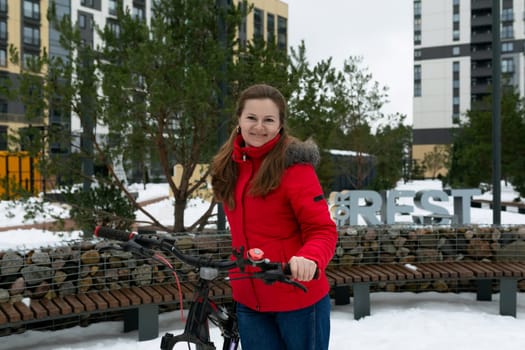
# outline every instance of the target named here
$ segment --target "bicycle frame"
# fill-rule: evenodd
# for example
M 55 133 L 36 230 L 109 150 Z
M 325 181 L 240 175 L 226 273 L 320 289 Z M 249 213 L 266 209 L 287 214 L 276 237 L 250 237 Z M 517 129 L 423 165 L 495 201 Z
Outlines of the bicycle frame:
M 185 327 L 183 333 L 175 336 L 170 333 L 166 333 L 162 338 L 160 350 L 172 350 L 177 343 L 185 342 L 195 344 L 197 350 L 215 350 L 216 348 L 213 342 L 210 341 L 209 320 L 220 328 L 224 340 L 222 350 L 237 350 L 239 345 L 239 334 L 237 328 L 237 322 L 234 307 L 229 310 L 225 307 L 221 308 L 214 301 L 209 298 L 211 280 L 207 280 L 200 276 L 197 287 L 194 292 L 193 299 L 188 314 Z

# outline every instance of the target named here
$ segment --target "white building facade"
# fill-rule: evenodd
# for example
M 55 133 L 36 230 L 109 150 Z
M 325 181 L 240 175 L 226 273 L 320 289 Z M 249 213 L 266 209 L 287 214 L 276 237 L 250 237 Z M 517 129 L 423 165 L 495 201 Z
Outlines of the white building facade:
M 479 102 L 491 93 L 492 73 L 492 0 L 414 0 L 414 77 L 413 118 L 413 159 L 422 161 L 426 152 L 432 152 L 435 146 L 452 144 L 452 131 L 468 110 L 480 108 Z M 524 95 L 525 91 L 524 51 L 525 27 L 525 0 L 500 0 L 501 56 L 502 82 L 513 85 Z

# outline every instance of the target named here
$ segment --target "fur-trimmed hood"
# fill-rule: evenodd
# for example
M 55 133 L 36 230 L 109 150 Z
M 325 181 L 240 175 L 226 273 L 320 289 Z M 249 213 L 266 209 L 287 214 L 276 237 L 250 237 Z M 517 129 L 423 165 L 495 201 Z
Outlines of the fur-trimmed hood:
M 316 143 L 311 139 L 307 139 L 306 141 L 302 141 L 295 139 L 288 146 L 286 151 L 285 164 L 287 168 L 295 164 L 312 164 L 315 168 L 319 165 L 321 158 L 319 149 Z

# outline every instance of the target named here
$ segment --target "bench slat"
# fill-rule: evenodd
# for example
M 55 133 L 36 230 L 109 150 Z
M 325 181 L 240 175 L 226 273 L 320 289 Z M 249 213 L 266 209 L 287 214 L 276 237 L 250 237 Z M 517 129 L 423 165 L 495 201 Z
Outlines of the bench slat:
M 426 263 L 425 263 L 414 264 L 423 275 L 425 280 L 426 279 L 439 279 L 441 276 L 441 274 Z
M 348 274 L 352 275 L 353 272 L 354 276 L 356 274 L 360 277 L 362 282 L 366 282 L 377 281 L 379 280 L 379 275 L 375 272 L 371 271 L 367 268 L 365 268 L 369 266 L 365 264 L 363 265 L 357 266 L 353 266 L 349 268 L 345 269 L 342 269 L 342 271 L 346 271 L 348 277 Z M 347 279 L 346 283 L 350 283 L 352 281 Z
M 447 268 L 454 270 L 458 272 L 458 278 L 465 279 L 469 279 L 474 277 L 474 273 L 470 270 L 454 262 L 449 262 L 451 263 L 446 262 L 448 263 L 443 263 L 447 265 Z
M 441 278 L 446 279 L 453 279 L 458 278 L 458 274 L 456 270 L 452 269 L 449 264 L 441 263 L 428 263 L 428 266 L 434 270 L 439 272 L 441 274 Z
M 338 285 L 346 285 L 352 282 L 357 277 L 359 281 L 366 282 L 370 280 L 369 276 L 360 270 L 353 267 L 346 269 L 347 270 L 340 268 L 331 270 L 331 274 L 338 280 Z
M 387 265 L 388 268 L 396 274 L 396 278 L 399 280 L 413 280 L 414 278 L 414 274 L 412 270 L 408 269 L 401 265 L 395 264 L 390 264 L 392 265 Z
M 182 290 L 179 294 L 179 290 L 173 285 L 163 285 L 165 286 L 161 286 L 165 289 L 173 296 L 174 300 L 179 301 L 180 301 L 180 297 L 182 296 L 182 299 L 185 300 L 184 296 L 184 292 Z
M 43 307 L 48 311 L 48 315 L 52 317 L 60 315 L 60 310 L 56 304 L 52 301 L 48 299 L 41 299 L 40 302 Z
M 493 272 L 488 269 L 483 267 L 482 265 L 478 263 L 468 262 L 460 262 L 458 263 L 462 265 L 473 271 L 476 277 L 480 278 L 489 278 L 493 277 Z
M 62 298 L 64 297 L 58 297 L 53 299 L 54 304 L 59 308 L 60 312 L 60 314 L 65 315 L 71 314 L 73 310 L 71 306 Z
M 367 265 L 359 265 L 361 266 L 348 267 L 350 268 L 345 267 L 341 268 L 341 270 L 346 272 L 347 273 L 348 269 L 352 269 L 359 268 L 359 270 L 366 274 L 370 280 L 377 282 L 378 281 L 383 281 L 389 278 L 388 277 L 388 276 L 380 271 L 374 271 L 373 269 L 369 269 Z
M 1 308 L 0 309 L 0 324 L 4 324 L 8 323 L 8 319 L 6 315 L 3 312 Z
M 120 306 L 127 306 L 130 304 L 122 305 L 124 303 L 120 303 L 112 294 L 107 291 L 99 291 L 101 292 L 93 293 L 99 295 L 107 304 L 109 308 L 116 308 Z
M 83 295 L 86 297 L 86 298 L 93 303 L 93 307 L 100 310 L 104 310 L 108 308 L 108 302 L 98 293 L 100 292 L 89 292 Z M 87 299 L 85 303 L 87 309 Z
M 153 288 L 158 291 L 161 296 L 163 297 L 163 301 L 168 302 L 175 300 L 175 298 L 178 298 L 178 296 L 172 294 L 169 290 L 164 287 L 166 286 L 158 285 L 154 285 Z
M 12 304 L 8 303 L 2 303 L 1 305 L 0 303 L 0 307 L 6 315 L 10 323 L 11 322 L 18 322 L 22 320 L 20 313 L 16 310 Z
M 216 283 L 217 287 L 221 289 L 221 296 L 226 297 L 231 297 L 231 288 L 230 284 L 226 282 L 221 280 L 222 281 L 216 281 Z
M 152 299 L 152 300 L 154 303 L 158 303 L 162 302 L 163 298 L 162 297 L 155 289 L 150 286 L 143 286 L 142 288 L 145 292 L 149 294 Z
M 334 282 L 335 285 L 340 285 L 344 284 L 345 278 L 334 271 L 336 270 L 331 269 L 325 271 L 326 275 L 330 277 Z
M 47 317 L 48 315 L 48 313 L 45 307 L 41 304 L 39 300 L 33 299 L 32 298 L 30 305 L 31 308 L 34 314 L 36 319 L 42 319 Z
M 84 311 L 84 307 L 82 303 L 80 302 L 76 296 L 72 295 L 66 295 L 65 297 L 64 295 L 64 300 L 71 305 L 72 308 L 74 313 L 80 313 Z
M 116 295 L 118 293 L 122 294 L 122 298 L 127 298 L 130 302 L 131 305 L 138 305 L 142 303 L 141 297 L 136 294 L 131 290 L 128 288 L 125 288 L 121 289 L 112 291 L 112 294 Z
M 502 270 L 506 272 L 505 276 L 514 277 L 525 277 L 525 264 L 517 262 L 506 262 L 504 263 L 496 263 L 496 265 L 501 266 Z
M 101 309 L 99 310 L 105 309 L 104 306 L 99 304 L 95 304 L 94 300 L 93 300 L 89 297 L 87 293 L 83 293 L 78 295 L 77 296 L 78 300 L 81 302 L 85 310 L 89 312 L 94 310 Z M 95 293 L 90 293 L 89 295 L 94 297 L 97 298 L 102 299 Z M 97 306 L 101 306 L 100 308 Z
M 13 305 L 21 315 L 22 316 L 22 320 L 26 321 L 27 320 L 32 320 L 34 317 L 34 315 L 30 308 L 25 304 L 21 302 L 15 302 Z
M 133 305 L 132 300 L 125 294 L 120 290 L 113 290 L 109 291 L 110 295 L 114 297 L 117 300 L 121 307 L 126 307 L 132 305 Z M 135 296 L 137 300 L 138 297 Z M 138 302 L 139 300 L 136 301 Z

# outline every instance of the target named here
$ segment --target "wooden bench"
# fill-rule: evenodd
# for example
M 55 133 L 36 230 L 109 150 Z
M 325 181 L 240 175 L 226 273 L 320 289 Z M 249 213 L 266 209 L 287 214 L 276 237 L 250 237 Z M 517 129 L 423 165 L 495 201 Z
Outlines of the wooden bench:
M 495 291 L 500 293 L 499 314 L 504 315 L 516 316 L 518 285 L 519 281 L 525 279 L 525 237 L 523 229 L 509 228 L 503 232 L 495 228 L 406 228 L 402 229 L 386 228 L 365 228 L 351 230 L 350 234 L 340 234 L 337 253 L 327 272 L 336 304 L 348 304 L 353 295 L 354 318 L 359 319 L 370 314 L 370 294 L 373 287 L 390 285 L 395 289 L 403 291 L 402 286 L 434 281 L 453 282 L 464 281 L 467 285 L 467 291 L 476 291 L 477 300 L 489 301 Z
M 0 252 L 0 265 L 2 273 L 0 277 L 0 298 L 9 299 L 0 303 L 0 336 L 23 332 L 28 329 L 40 330 L 62 328 L 86 324 L 104 319 L 123 319 L 125 332 L 138 330 L 138 340 L 149 340 L 157 337 L 159 326 L 158 314 L 165 309 L 180 308 L 180 301 L 185 309 L 192 300 L 197 276 L 192 268 L 181 264 L 175 257 L 170 258 L 171 264 L 175 266 L 180 283 L 182 301 L 173 273 L 164 266 L 149 259 L 138 258 L 127 252 L 103 250 L 112 243 L 105 241 L 97 242 L 81 241 L 62 246 L 15 252 Z M 180 240 L 181 249 L 192 255 L 204 255 L 219 259 L 227 259 L 231 253 L 231 245 L 228 234 L 197 237 L 185 237 Z M 228 283 L 216 280 L 211 287 L 211 298 L 219 302 L 231 302 L 231 289 Z
M 46 329 L 54 324 L 58 324 L 62 321 L 66 322 L 71 326 L 81 324 L 82 320 L 98 314 L 111 314 L 120 315 L 124 324 L 123 330 L 126 332 L 138 330 L 138 341 L 149 340 L 158 337 L 159 329 L 158 315 L 160 306 L 167 305 L 180 304 L 179 292 L 175 284 L 162 284 L 149 286 L 134 287 L 111 290 L 94 291 L 49 299 L 30 299 L 28 306 L 23 301 L 0 303 L 0 334 L 5 335 L 22 332 L 28 329 Z M 219 282 L 212 287 L 212 298 L 223 301 L 231 300 L 231 289 L 227 283 Z M 183 306 L 187 306 L 193 295 L 193 284 L 185 283 L 181 285 Z
M 382 282 L 419 282 L 433 280 L 471 280 L 477 282 L 477 300 L 490 301 L 493 293 L 493 281 L 498 281 L 500 293 L 500 315 L 516 316 L 517 296 L 517 280 L 525 278 L 525 263 L 500 263 L 478 262 L 444 262 L 442 263 L 432 263 L 410 264 L 409 267 L 400 264 L 366 265 L 349 267 L 331 268 L 326 271 L 334 290 L 336 304 L 348 304 L 350 296 L 348 288 L 352 286 L 354 302 L 354 318 L 359 319 L 370 314 L 370 285 Z

